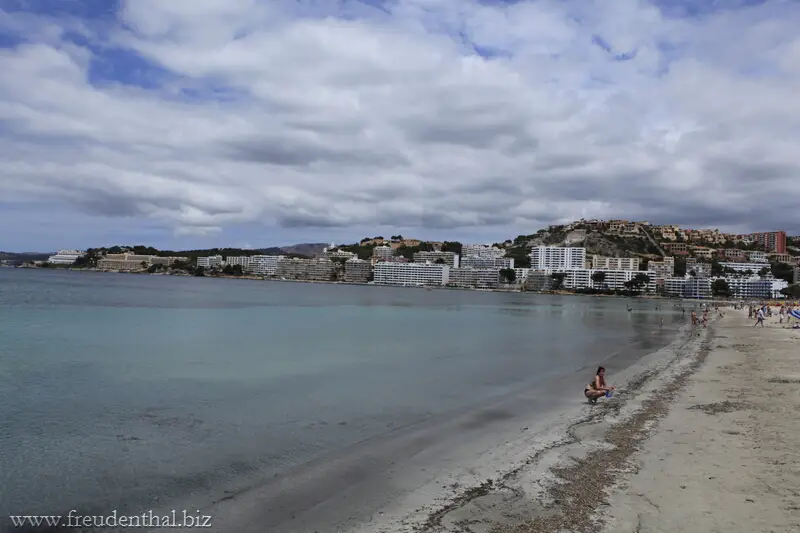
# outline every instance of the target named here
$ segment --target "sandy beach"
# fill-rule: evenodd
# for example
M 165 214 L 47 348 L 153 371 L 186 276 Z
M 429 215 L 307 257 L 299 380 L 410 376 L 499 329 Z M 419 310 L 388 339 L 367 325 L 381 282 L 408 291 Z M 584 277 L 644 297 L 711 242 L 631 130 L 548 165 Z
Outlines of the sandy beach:
M 630 380 L 614 399 L 588 409 L 585 417 L 570 424 L 565 437 L 538 451 L 519 467 L 463 491 L 459 497 L 430 513 L 426 519 L 408 528 L 408 522 L 369 530 L 465 533 L 557 533 L 599 531 L 619 533 L 694 532 L 800 532 L 800 361 L 797 357 L 800 332 L 779 325 L 777 317 L 768 320 L 766 328 L 755 329 L 742 311 L 725 310 L 725 318 L 714 317 L 708 329 L 688 330 L 670 353 Z

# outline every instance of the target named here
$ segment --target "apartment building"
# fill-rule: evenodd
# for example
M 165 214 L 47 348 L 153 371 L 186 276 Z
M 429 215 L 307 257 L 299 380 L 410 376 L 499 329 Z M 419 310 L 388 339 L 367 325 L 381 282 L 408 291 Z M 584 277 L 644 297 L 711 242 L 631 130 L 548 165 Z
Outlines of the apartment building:
M 226 257 L 224 262 L 226 266 L 233 266 L 240 265 L 243 271 L 249 271 L 251 262 L 251 256 L 230 256 Z
M 540 246 L 532 248 L 530 255 L 531 261 L 531 268 L 539 270 L 552 270 L 583 269 L 585 266 L 586 256 L 586 252 L 585 248 L 573 247 Z
M 743 273 L 749 271 L 753 273 L 757 273 L 764 268 L 769 268 L 769 264 L 759 263 L 751 263 L 729 262 L 720 262 L 720 265 L 724 268 L 728 268 L 734 270 L 734 271 Z
M 286 256 L 268 255 L 256 255 L 250 257 L 249 272 L 260 275 L 267 276 L 276 276 L 278 261 Z
M 526 281 L 529 274 L 531 270 L 530 268 L 523 268 L 516 267 L 514 270 L 516 275 L 515 280 L 516 283 L 523 283 Z
M 373 249 L 372 255 L 374 260 L 379 261 L 390 261 L 394 255 L 394 251 L 391 246 L 378 246 Z
M 500 278 L 498 269 L 490 268 L 483 269 L 469 268 L 450 268 L 448 285 L 463 287 L 492 288 L 498 287 Z
M 786 246 L 787 236 L 785 231 L 772 231 L 774 232 L 754 233 L 751 236 L 755 242 L 769 252 L 784 254 L 786 253 Z
M 684 281 L 684 286 L 683 297 L 686 298 L 698 299 L 711 297 L 711 285 L 712 281 L 711 278 L 703 277 L 687 277 Z
M 751 251 L 747 253 L 747 257 L 750 262 L 755 263 L 768 263 L 768 258 L 766 252 L 760 251 Z
M 679 277 L 677 278 L 668 278 L 664 279 L 664 291 L 667 295 L 672 296 L 678 296 L 682 297 L 684 293 L 687 277 Z
M 630 281 L 643 272 L 627 270 L 570 269 L 562 271 L 567 275 L 564 280 L 563 287 L 569 289 L 578 289 L 585 288 L 619 290 L 624 290 L 626 282 Z M 655 279 L 651 276 L 649 282 L 642 289 L 649 292 L 654 291 L 656 286 Z M 606 275 L 602 282 L 595 282 L 591 277 L 597 272 L 602 272 Z
M 648 272 L 651 277 L 657 280 L 661 280 L 673 277 L 674 275 L 675 262 L 674 257 L 664 257 L 662 261 L 650 261 L 648 264 Z
M 715 249 L 710 248 L 702 246 L 691 246 L 690 249 L 691 251 L 696 257 L 706 259 L 712 259 L 716 251 Z
M 767 279 L 762 279 L 758 277 L 750 278 L 722 278 L 727 282 L 733 297 L 742 299 L 763 298 L 773 298 L 782 296 L 779 291 L 789 285 L 785 280 Z
M 744 250 L 736 249 L 725 249 L 721 251 L 721 255 L 727 260 L 735 262 L 743 262 L 747 260 L 747 255 Z
M 426 262 L 435 263 L 439 260 L 443 261 L 447 266 L 456 268 L 460 266 L 459 261 L 459 256 L 453 252 L 445 251 L 421 251 L 413 254 L 413 261 L 416 263 L 424 263 Z
M 799 266 L 795 266 L 793 269 L 793 282 L 796 283 L 800 283 L 800 264 Z
M 462 246 L 461 257 L 461 262 L 468 257 L 485 258 L 489 259 L 502 258 L 505 256 L 505 250 L 490 245 L 474 244 L 466 244 Z
M 152 264 L 152 258 L 155 256 L 123 253 L 124 254 L 108 254 L 98 261 L 97 268 L 105 270 L 118 270 L 122 271 L 139 270 L 147 268 Z
M 640 258 L 629 258 L 609 257 L 597 255 L 592 255 L 592 269 L 609 270 L 639 270 L 640 264 Z
M 794 263 L 793 258 L 790 254 L 784 253 L 771 253 L 767 255 L 770 262 L 776 262 L 789 264 Z
M 197 266 L 205 269 L 218 268 L 223 265 L 223 257 L 220 255 L 213 255 L 215 256 L 199 257 L 197 259 Z
M 348 260 L 344 263 L 345 273 L 344 279 L 346 282 L 363 283 L 370 281 L 373 271 L 372 263 L 369 261 L 353 258 Z
M 47 261 L 49 263 L 61 265 L 70 265 L 74 264 L 77 259 L 86 256 L 85 252 L 77 250 L 60 250 L 59 252 L 49 257 Z
M 189 257 L 175 256 L 170 256 L 166 257 L 162 256 L 149 256 L 150 258 L 149 263 L 152 265 L 161 265 L 168 266 L 172 265 L 177 262 L 188 263 L 190 261 Z
M 689 248 L 687 244 L 683 242 L 661 242 L 660 245 L 664 250 L 674 255 L 688 255 L 689 252 Z
M 498 257 L 488 257 L 466 256 L 460 258 L 459 265 L 462 268 L 485 269 L 514 269 L 514 258 Z
M 411 263 L 379 262 L 374 267 L 374 284 L 410 286 L 435 285 L 446 285 L 449 280 L 450 267 L 446 264 L 426 263 Z
M 554 283 L 550 272 L 530 269 L 526 277 L 523 285 L 526 290 L 535 291 L 547 291 L 553 288 Z
M 357 258 L 357 254 L 352 252 L 346 251 L 341 250 L 333 248 L 326 248 L 321 255 L 322 258 L 333 259 L 342 259 L 347 260 Z
M 288 279 L 314 281 L 330 281 L 335 279 L 337 263 L 328 259 L 323 258 L 319 259 L 305 259 L 283 257 L 277 261 L 276 275 L 283 278 Z

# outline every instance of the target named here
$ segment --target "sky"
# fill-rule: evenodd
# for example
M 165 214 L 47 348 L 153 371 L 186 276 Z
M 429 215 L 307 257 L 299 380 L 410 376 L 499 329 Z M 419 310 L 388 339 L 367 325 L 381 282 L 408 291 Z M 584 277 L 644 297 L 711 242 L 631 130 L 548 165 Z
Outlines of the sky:
M 621 218 L 743 232 L 781 229 L 800 235 L 800 31 L 800 1 L 789 0 L 0 0 L 0 251 L 40 251 L 121 244 L 148 244 L 164 249 L 279 246 L 300 242 L 353 242 L 367 236 L 402 234 L 419 238 L 492 242 L 580 218 Z

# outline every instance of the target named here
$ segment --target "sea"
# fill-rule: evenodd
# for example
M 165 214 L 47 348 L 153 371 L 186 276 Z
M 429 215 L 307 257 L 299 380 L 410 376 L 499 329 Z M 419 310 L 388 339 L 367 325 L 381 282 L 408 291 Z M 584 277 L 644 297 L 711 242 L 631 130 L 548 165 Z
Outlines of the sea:
M 258 510 L 261 530 L 292 531 L 320 526 L 314 520 L 357 520 L 367 512 L 366 499 L 382 505 L 405 492 L 402 476 L 387 484 L 383 464 L 400 470 L 426 453 L 424 470 L 432 474 L 455 465 L 445 459 L 474 435 L 493 436 L 568 404 L 585 404 L 582 391 L 598 364 L 606 364 L 610 377 L 671 342 L 685 319 L 670 303 L 658 308 L 653 301 L 524 293 L 407 288 L 0 268 L 0 529 L 15 530 L 3 518 L 10 515 L 56 515 L 75 509 L 81 514 L 131 513 L 188 502 L 197 511 L 273 483 L 282 503 Z M 312 518 L 312 509 L 347 489 L 352 497 L 324 517 Z M 456 419 L 471 423 L 447 424 Z

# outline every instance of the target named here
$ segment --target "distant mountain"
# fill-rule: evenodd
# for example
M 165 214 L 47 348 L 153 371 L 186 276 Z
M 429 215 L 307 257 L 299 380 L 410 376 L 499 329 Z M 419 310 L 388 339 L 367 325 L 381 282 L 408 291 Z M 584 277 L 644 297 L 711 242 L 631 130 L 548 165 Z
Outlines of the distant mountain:
M 328 247 L 329 243 L 302 243 L 289 246 L 283 246 L 279 248 L 287 254 L 300 254 L 312 257 L 318 256 L 323 252 L 324 248 Z

